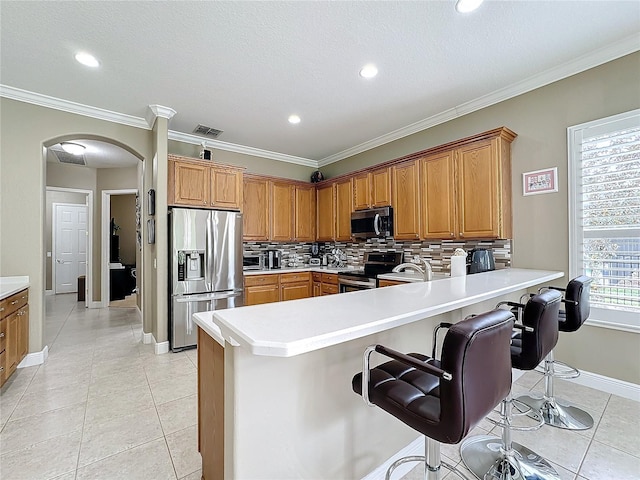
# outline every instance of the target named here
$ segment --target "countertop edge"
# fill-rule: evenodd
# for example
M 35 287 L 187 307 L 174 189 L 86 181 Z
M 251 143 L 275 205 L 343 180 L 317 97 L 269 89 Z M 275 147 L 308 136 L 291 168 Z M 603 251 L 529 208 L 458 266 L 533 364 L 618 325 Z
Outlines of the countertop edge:
M 477 303 L 548 282 L 564 276 L 564 272 L 554 271 L 545 271 L 530 269 L 514 269 L 514 271 L 522 271 L 537 272 L 537 277 L 499 288 L 488 289 L 477 294 L 444 302 L 439 304 L 398 313 L 389 317 L 356 325 L 340 328 L 324 333 L 286 342 L 263 340 L 252 338 L 231 322 L 222 317 L 225 311 L 213 312 L 202 312 L 193 316 L 197 324 L 202 321 L 204 326 L 210 323 L 219 327 L 221 335 L 233 345 L 239 344 L 243 347 L 248 347 L 252 354 L 262 356 L 289 357 L 299 355 L 356 339 L 437 315 L 455 310 Z M 442 281 L 459 281 L 465 277 L 444 278 Z M 311 299 L 297 300 L 302 303 Z M 408 283 L 407 285 L 416 285 L 416 283 Z
M 8 297 L 25 289 L 30 287 L 30 282 L 28 276 L 11 276 L 9 277 L 0 277 L 0 300 L 3 300 Z

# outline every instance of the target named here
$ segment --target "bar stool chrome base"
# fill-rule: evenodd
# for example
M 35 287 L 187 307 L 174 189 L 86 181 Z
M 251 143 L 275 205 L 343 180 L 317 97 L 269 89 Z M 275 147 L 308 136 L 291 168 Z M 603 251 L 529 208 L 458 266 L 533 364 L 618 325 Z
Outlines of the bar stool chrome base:
M 397 460 L 388 468 L 385 476 L 385 480 L 391 480 L 391 476 L 395 469 L 404 463 L 413 462 L 419 462 L 424 465 L 425 469 L 424 474 L 424 480 L 440 480 L 444 477 L 442 469 L 443 467 L 457 475 L 464 480 L 472 480 L 461 471 L 456 468 L 455 466 L 441 460 L 440 447 L 440 443 L 435 440 L 425 436 L 425 456 L 411 456 L 403 457 Z
M 460 449 L 462 460 L 467 468 L 480 479 L 489 480 L 560 480 L 558 473 L 545 459 L 529 449 L 515 442 L 511 442 L 511 449 L 505 451 L 502 439 L 497 437 L 483 435 L 471 437 L 462 442 Z
M 529 395 L 524 395 L 517 398 L 517 400 L 529 406 L 532 410 L 540 412 L 544 418 L 545 424 L 559 428 L 574 430 L 586 430 L 593 427 L 594 421 L 590 414 L 583 410 L 568 404 L 560 399 L 543 397 L 542 398 Z

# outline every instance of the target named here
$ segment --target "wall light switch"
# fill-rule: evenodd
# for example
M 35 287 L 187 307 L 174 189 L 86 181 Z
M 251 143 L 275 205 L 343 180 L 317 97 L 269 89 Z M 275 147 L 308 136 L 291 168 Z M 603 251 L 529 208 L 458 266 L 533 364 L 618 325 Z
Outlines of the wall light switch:
M 47 258 L 51 258 L 52 256 L 52 252 L 47 252 Z

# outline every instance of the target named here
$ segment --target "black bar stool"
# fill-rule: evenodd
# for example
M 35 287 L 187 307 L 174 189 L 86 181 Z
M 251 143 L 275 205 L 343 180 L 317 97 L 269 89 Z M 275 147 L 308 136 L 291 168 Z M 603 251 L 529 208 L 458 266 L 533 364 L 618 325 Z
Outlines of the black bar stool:
M 518 396 L 518 400 L 541 412 L 546 424 L 560 428 L 574 430 L 584 430 L 592 428 L 594 421 L 590 414 L 566 401 L 555 397 L 554 390 L 554 378 L 576 378 L 581 374 L 578 370 L 564 363 L 555 360 L 553 350 L 545 357 L 544 366 L 545 391 L 542 397 L 530 395 Z M 592 279 L 586 276 L 579 276 L 568 283 L 566 289 L 555 287 L 545 287 L 547 289 L 565 292 L 562 301 L 565 305 L 565 311 L 559 311 L 559 332 L 576 332 L 588 318 L 590 314 L 590 305 L 589 298 Z
M 461 456 L 465 465 L 479 478 L 486 480 L 561 480 L 556 471 L 543 457 L 524 446 L 512 441 L 510 433 L 514 430 L 534 430 L 542 427 L 544 422 L 539 412 L 534 412 L 524 404 L 524 411 L 515 414 L 512 409 L 520 407 L 510 394 L 502 402 L 500 412 L 500 421 L 488 420 L 502 428 L 502 437 L 476 436 L 466 439 L 460 447 Z M 530 298 L 526 305 L 510 302 L 502 302 L 497 306 L 506 305 L 512 308 L 522 309 L 522 324 L 515 324 L 518 333 L 513 338 L 510 349 L 510 357 L 513 367 L 522 370 L 533 370 L 556 344 L 558 339 L 558 318 L 561 296 L 557 291 L 547 291 Z M 536 418 L 538 424 L 531 426 L 513 426 L 513 416 L 530 415 Z
M 389 480 L 394 469 L 405 462 L 418 461 L 425 463 L 425 479 L 436 480 L 441 479 L 441 465 L 466 478 L 462 473 L 440 459 L 440 443 L 456 444 L 504 398 L 508 395 L 511 387 L 511 364 L 509 348 L 514 320 L 513 314 L 505 310 L 496 310 L 461 321 L 453 325 L 445 324 L 449 328 L 444 339 L 440 360 L 417 353 L 406 355 L 381 345 L 373 345 L 366 349 L 363 362 L 363 372 L 353 376 L 352 389 L 362 396 L 369 406 L 378 406 L 425 436 L 425 456 L 414 456 L 402 458 L 392 464 L 385 477 Z M 369 369 L 369 358 L 373 350 L 394 360 Z

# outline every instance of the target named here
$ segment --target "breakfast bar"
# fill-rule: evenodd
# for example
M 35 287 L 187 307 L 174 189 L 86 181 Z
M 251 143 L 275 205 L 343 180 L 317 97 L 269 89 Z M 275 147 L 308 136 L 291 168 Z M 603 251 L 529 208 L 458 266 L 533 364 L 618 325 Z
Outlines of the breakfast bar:
M 351 388 L 351 377 L 362 368 L 362 354 L 367 345 L 380 343 L 401 351 L 416 351 L 430 354 L 432 328 L 441 321 L 457 322 L 469 314 L 491 310 L 499 300 L 516 300 L 530 288 L 546 284 L 564 276 L 562 272 L 511 268 L 478 274 L 321 297 L 195 314 L 194 321 L 200 327 L 198 334 L 199 448 L 202 455 L 204 479 L 332 479 L 363 478 L 416 438 L 415 432 L 379 410 L 367 408 Z

